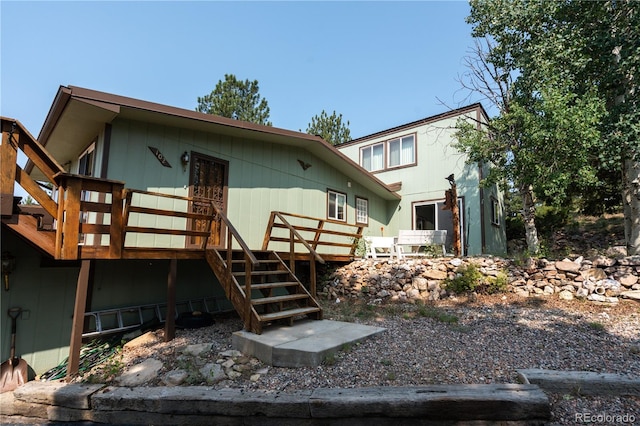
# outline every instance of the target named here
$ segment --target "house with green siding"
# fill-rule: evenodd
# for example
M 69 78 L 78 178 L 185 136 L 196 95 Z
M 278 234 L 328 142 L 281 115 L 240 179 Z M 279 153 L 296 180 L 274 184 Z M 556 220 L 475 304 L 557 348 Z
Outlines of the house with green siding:
M 454 148 L 457 119 L 465 119 L 481 125 L 487 122 L 487 115 L 480 103 L 465 107 L 388 129 L 341 144 L 337 148 L 366 170 L 397 191 L 402 197 L 384 234 L 394 236 L 399 229 L 414 230 L 447 230 L 448 250 L 451 251 L 453 231 L 452 211 L 444 209 L 445 193 L 452 185 L 447 178 L 453 175 L 458 200 L 460 232 L 462 251 L 463 255 L 506 254 L 506 238 L 503 212 L 504 206 L 502 194 L 497 185 L 483 186 L 481 182 L 488 172 L 487 164 L 468 164 L 464 155 Z M 373 235 L 379 235 L 376 228 L 371 230 Z
M 76 343 L 96 328 L 97 313 L 132 306 L 160 309 L 170 323 L 172 309 L 198 300 L 214 310 L 236 309 L 244 318 L 249 316 L 237 294 L 220 264 L 231 269 L 231 253 L 225 261 L 226 252 L 244 251 L 243 263 L 250 264 L 250 251 L 270 253 L 263 263 L 286 257 L 290 249 L 289 266 L 282 262 L 275 273 L 294 272 L 295 260 L 307 265 L 314 276 L 315 260 L 346 261 L 353 259 L 358 239 L 363 236 L 392 236 L 402 229 L 451 229 L 450 217 L 441 209 L 448 183 L 445 177 L 454 172 L 458 189 L 465 254 L 500 253 L 505 251 L 502 197 L 496 188 L 484 188 L 478 185 L 486 171 L 481 165 L 469 165 L 451 146 L 455 122 L 460 116 L 483 120 L 484 112 L 479 104 L 381 132 L 335 147 L 317 136 L 230 119 L 73 86 L 60 86 L 37 139 L 15 120 L 3 118 L 2 169 L 16 159 L 6 141 L 24 149 L 29 159 L 23 171 L 16 165 L 15 180 L 43 205 L 50 228 L 43 224 L 43 215 L 13 214 L 5 209 L 8 192 L 3 179 L 2 252 L 13 259 L 1 303 L 2 313 L 13 307 L 21 307 L 15 349 L 39 375 L 79 350 Z M 2 359 L 9 357 L 9 321 L 2 321 Z M 53 181 L 46 194 L 32 182 Z M 239 289 L 253 278 L 250 271 L 234 285 Z M 282 293 L 270 294 L 261 289 L 263 298 L 283 299 Z M 32 219 L 37 233 L 22 223 Z M 245 327 L 253 330 L 256 325 L 246 318 Z M 268 311 L 258 311 L 258 316 L 275 317 Z M 116 190 L 98 190 L 105 185 Z

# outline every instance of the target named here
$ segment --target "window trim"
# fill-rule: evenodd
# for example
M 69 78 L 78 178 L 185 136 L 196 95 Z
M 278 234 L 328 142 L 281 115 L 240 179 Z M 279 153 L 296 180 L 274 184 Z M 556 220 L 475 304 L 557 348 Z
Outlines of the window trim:
M 339 222 L 347 222 L 347 205 L 348 207 L 347 198 L 347 194 L 336 190 L 327 189 L 327 210 L 326 215 L 327 219 Z M 332 194 L 336 195 L 336 216 L 334 217 L 331 216 L 331 203 L 330 199 Z M 338 213 L 339 212 L 338 205 L 339 196 L 342 196 L 344 198 L 343 207 L 343 219 L 340 219 Z
M 490 197 L 491 201 L 491 215 L 490 220 L 492 225 L 497 226 L 501 226 L 501 214 L 500 203 L 499 201 L 496 197 L 492 196 Z
M 363 168 L 371 173 L 375 173 L 398 169 L 400 168 L 409 167 L 417 165 L 417 132 L 415 132 L 397 136 L 390 139 L 375 142 L 365 146 L 360 147 L 359 160 L 359 165 Z M 382 144 L 383 148 L 383 164 L 381 168 L 377 169 L 367 170 L 364 166 L 364 152 L 367 150 L 371 150 L 371 162 L 373 159 L 373 147 L 377 146 Z M 402 141 L 411 136 L 413 140 L 413 162 L 404 164 L 401 161 L 402 145 Z M 391 166 L 390 161 L 391 143 L 395 142 L 398 141 L 400 145 L 400 164 Z
M 382 171 L 384 171 L 386 167 L 386 156 L 387 158 L 386 149 L 386 145 L 384 141 L 374 143 L 360 148 L 360 165 L 368 171 L 372 173 Z M 382 146 L 382 164 L 381 168 L 368 170 L 364 166 L 364 150 L 370 150 L 371 154 L 371 163 L 373 168 L 373 148 L 380 145 Z
M 359 196 L 355 196 L 355 211 L 356 221 L 355 219 L 356 224 L 368 226 L 369 222 L 369 201 L 367 198 Z M 359 211 L 360 213 L 359 202 L 362 201 L 365 203 L 366 214 L 365 215 L 365 221 L 360 221 L 359 218 Z

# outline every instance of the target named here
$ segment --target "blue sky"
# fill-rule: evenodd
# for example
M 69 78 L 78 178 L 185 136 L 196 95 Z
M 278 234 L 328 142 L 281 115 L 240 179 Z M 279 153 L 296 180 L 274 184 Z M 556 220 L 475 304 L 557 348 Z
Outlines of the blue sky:
M 470 11 L 467 1 L 357 2 L 324 1 L 238 2 L 205 1 L 183 2 L 155 1 L 63 2 L 57 1 L 35 2 L 1 0 L 1 6 L 0 114 L 20 120 L 37 137 L 59 85 L 73 85 L 193 110 L 198 97 L 210 93 L 225 74 L 234 74 L 240 79 L 259 80 L 260 94 L 269 102 L 271 122 L 277 127 L 304 131 L 314 115 L 335 110 L 350 122 L 351 137 L 359 137 L 446 111 L 469 103 L 456 79 L 465 70 L 462 60 L 472 45 L 471 28 L 464 20 Z

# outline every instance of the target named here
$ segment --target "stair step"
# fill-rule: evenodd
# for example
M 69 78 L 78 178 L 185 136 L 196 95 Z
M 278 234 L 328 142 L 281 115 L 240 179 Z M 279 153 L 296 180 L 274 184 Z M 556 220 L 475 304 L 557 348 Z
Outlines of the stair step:
M 309 314 L 321 311 L 321 309 L 317 307 L 308 307 L 304 308 L 300 308 L 271 313 L 262 315 L 260 315 L 260 321 L 265 322 L 274 321 L 279 319 L 288 318 Z
M 272 271 L 252 271 L 251 274 L 253 276 L 263 276 L 276 275 L 280 275 L 289 274 L 289 271 L 283 270 L 276 270 Z M 231 273 L 235 276 L 241 276 L 239 277 L 245 276 L 245 271 L 235 271 Z
M 281 261 L 277 259 L 258 259 L 260 265 L 279 264 L 281 264 Z M 245 259 L 232 259 L 232 264 L 235 265 L 243 265 L 246 263 Z
M 304 293 L 300 293 L 298 294 L 292 294 L 280 296 L 267 297 L 256 299 L 252 299 L 251 301 L 253 305 L 259 305 L 271 303 L 276 303 L 297 300 L 309 298 L 309 295 Z
M 298 282 L 292 281 L 285 281 L 281 282 L 266 283 L 256 284 L 252 284 L 251 286 L 252 290 L 260 290 L 274 288 L 280 288 L 285 287 L 294 286 L 298 285 Z

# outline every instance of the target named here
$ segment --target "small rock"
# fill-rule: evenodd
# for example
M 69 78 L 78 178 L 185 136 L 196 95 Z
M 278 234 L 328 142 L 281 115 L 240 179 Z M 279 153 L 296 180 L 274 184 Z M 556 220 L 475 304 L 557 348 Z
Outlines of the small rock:
M 260 379 L 261 375 L 259 374 L 254 374 L 250 376 L 250 381 L 255 382 L 256 382 Z
M 232 370 L 228 372 L 228 378 L 233 379 L 234 379 L 238 378 L 242 376 L 242 373 L 241 373 L 237 371 Z
M 163 383 L 168 386 L 176 386 L 180 385 L 185 382 L 188 376 L 187 372 L 183 370 L 172 370 L 166 374 L 162 379 Z
M 630 299 L 639 300 L 640 300 L 640 290 L 632 290 L 630 291 L 625 291 L 621 293 L 620 294 L 621 297 Z
M 572 292 L 567 290 L 562 290 L 558 295 L 559 298 L 563 300 L 573 300 L 574 298 L 574 296 Z
M 581 264 L 577 263 L 563 260 L 564 261 L 559 261 L 555 263 L 555 266 L 557 270 L 568 272 L 578 272 L 580 269 Z
M 202 356 L 207 354 L 212 348 L 212 343 L 204 343 L 202 344 L 195 344 L 186 346 L 184 350 L 183 349 L 183 354 L 191 356 Z
M 214 384 L 223 380 L 227 378 L 227 377 L 222 368 L 219 364 L 212 363 L 208 363 L 203 367 L 199 371 L 200 373 L 208 384 Z
M 219 353 L 219 356 L 227 358 L 239 357 L 243 355 L 242 354 L 240 351 L 234 350 L 227 350 Z
M 163 366 L 162 362 L 153 358 L 149 358 L 142 362 L 133 366 L 124 372 L 118 379 L 118 381 L 121 386 L 128 387 L 139 386 L 158 377 L 159 372 Z

